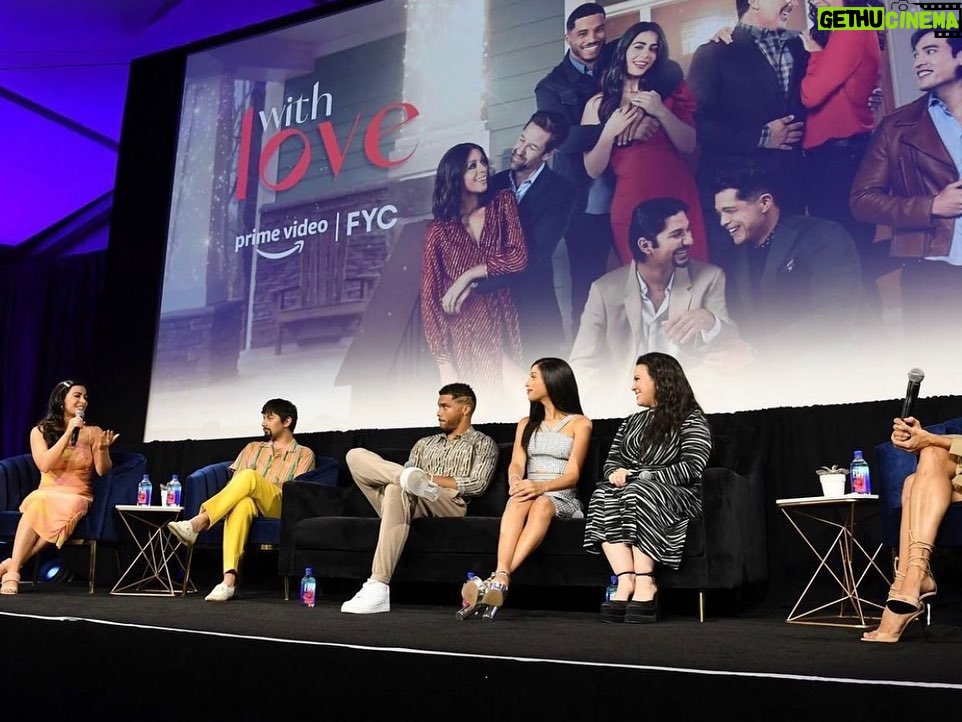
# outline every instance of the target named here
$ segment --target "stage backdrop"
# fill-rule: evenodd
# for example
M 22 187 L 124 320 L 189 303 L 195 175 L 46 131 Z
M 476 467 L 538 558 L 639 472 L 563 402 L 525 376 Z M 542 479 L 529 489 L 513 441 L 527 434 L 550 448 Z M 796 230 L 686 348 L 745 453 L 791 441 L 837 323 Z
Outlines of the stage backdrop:
M 517 134 L 535 108 L 534 87 L 564 56 L 564 3 L 560 0 L 385 0 L 186 53 L 168 212 L 161 293 L 153 349 L 144 440 L 229 438 L 249 434 L 262 401 L 277 396 L 293 399 L 301 413 L 298 431 L 310 432 L 365 427 L 421 426 L 430 419 L 440 376 L 425 343 L 418 300 L 422 245 L 430 214 L 434 171 L 443 152 L 456 143 L 471 141 L 487 149 L 495 172 L 504 168 Z M 709 412 L 896 398 L 905 387 L 905 371 L 916 365 L 927 372 L 923 395 L 954 393 L 950 348 L 905 337 L 896 315 L 837 327 L 827 318 L 827 339 L 790 338 L 775 355 L 737 367 L 693 363 L 687 368 L 700 400 Z M 498 403 L 481 398 L 478 421 L 513 421 L 526 411 L 521 383 L 510 386 Z M 622 416 L 633 408 L 633 396 L 626 387 L 610 401 L 585 394 L 585 412 L 597 418 Z M 565 312 L 566 257 L 562 249 L 556 256 L 559 304 Z M 142 108 L 128 110 L 128 125 L 151 115 Z M 122 149 L 121 174 L 134 172 Z M 110 243 L 131 243 L 117 232 Z M 132 83 L 150 73 L 134 72 Z

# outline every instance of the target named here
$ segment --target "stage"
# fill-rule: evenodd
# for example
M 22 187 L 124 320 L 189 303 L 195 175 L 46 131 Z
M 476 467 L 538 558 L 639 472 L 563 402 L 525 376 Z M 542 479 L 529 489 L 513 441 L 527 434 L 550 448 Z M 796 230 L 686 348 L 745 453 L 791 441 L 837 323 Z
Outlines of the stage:
M 112 597 L 103 588 L 90 597 L 81 583 L 23 586 L 20 596 L 0 598 L 0 637 L 5 657 L 3 680 L 7 695 L 4 718 L 65 716 L 78 719 L 167 719 L 181 711 L 184 719 L 276 719 L 293 714 L 305 719 L 336 712 L 341 719 L 367 719 L 386 713 L 393 719 L 609 719 L 626 714 L 636 717 L 658 710 L 672 719 L 738 714 L 739 719 L 892 719 L 898 712 L 914 710 L 913 718 L 962 703 L 962 596 L 941 593 L 927 633 L 915 622 L 898 645 L 862 644 L 859 630 L 785 624 L 786 610 L 754 607 L 698 621 L 682 599 L 668 598 L 667 618 L 656 625 L 605 625 L 591 609 L 544 609 L 531 605 L 540 589 L 518 594 L 521 606 L 506 606 L 495 621 L 456 621 L 454 604 L 424 603 L 418 589 L 402 589 L 391 613 L 365 616 L 340 614 L 339 603 L 353 592 L 353 585 L 326 589 L 313 610 L 283 599 L 279 585 L 261 585 L 224 604 L 204 603 L 205 589 L 186 598 Z

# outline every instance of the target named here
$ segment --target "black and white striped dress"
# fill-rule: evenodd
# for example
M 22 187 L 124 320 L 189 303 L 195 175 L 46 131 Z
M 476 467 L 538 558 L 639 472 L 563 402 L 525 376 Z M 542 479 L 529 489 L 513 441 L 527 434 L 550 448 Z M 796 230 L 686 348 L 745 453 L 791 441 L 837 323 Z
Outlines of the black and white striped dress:
M 711 435 L 707 421 L 700 411 L 694 411 L 685 419 L 679 432 L 674 433 L 663 443 L 640 458 L 642 442 L 651 423 L 653 411 L 645 410 L 625 419 L 619 428 L 604 466 L 604 479 L 600 481 L 589 502 L 586 525 L 584 546 L 590 553 L 600 553 L 602 542 L 634 546 L 651 558 L 675 570 L 680 565 L 688 523 L 701 514 L 700 477 L 710 455 Z M 613 486 L 607 479 L 618 468 L 629 469 L 628 483 L 620 488 Z M 638 475 L 645 470 L 651 472 L 652 480 L 644 480 Z

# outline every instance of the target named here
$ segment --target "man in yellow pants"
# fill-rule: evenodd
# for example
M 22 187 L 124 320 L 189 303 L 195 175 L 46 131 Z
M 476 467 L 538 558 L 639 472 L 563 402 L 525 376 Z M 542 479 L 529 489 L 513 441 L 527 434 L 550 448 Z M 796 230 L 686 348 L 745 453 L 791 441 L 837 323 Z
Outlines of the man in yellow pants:
M 237 567 L 245 545 L 252 520 L 257 515 L 277 519 L 281 517 L 282 485 L 315 467 L 315 456 L 311 450 L 297 443 L 293 435 L 297 420 L 297 409 L 291 402 L 283 399 L 270 399 L 262 409 L 262 425 L 265 439 L 247 444 L 230 467 L 233 476 L 222 490 L 203 503 L 198 514 L 191 519 L 167 523 L 170 531 L 188 546 L 192 546 L 201 532 L 224 518 L 223 551 L 224 578 L 205 599 L 209 601 L 227 601 L 233 597 L 236 585 Z

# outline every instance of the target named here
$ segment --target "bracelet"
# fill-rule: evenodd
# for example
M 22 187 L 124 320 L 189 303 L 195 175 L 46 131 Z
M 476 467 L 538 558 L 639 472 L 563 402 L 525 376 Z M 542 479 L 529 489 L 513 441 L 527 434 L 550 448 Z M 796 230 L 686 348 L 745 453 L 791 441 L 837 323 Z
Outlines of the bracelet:
M 517 478 L 519 481 L 522 478 L 520 474 L 515 473 L 510 475 L 509 476 L 508 478 L 509 484 L 513 478 Z

